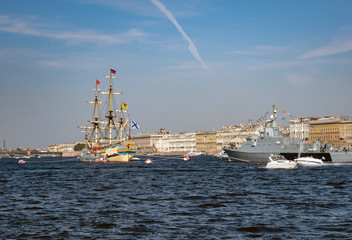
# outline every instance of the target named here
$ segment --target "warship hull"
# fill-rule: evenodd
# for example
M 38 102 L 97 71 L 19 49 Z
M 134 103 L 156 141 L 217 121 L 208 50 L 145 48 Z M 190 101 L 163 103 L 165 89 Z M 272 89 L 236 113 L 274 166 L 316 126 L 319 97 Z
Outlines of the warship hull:
M 231 160 L 236 161 L 248 162 L 259 163 L 267 163 L 270 155 L 272 154 L 276 155 L 278 154 L 283 155 L 286 159 L 291 160 L 297 159 L 298 155 L 302 157 L 311 156 L 315 158 L 321 159 L 327 163 L 352 163 L 352 152 L 303 152 L 299 154 L 298 152 L 246 152 L 236 149 L 225 149 L 224 150 Z

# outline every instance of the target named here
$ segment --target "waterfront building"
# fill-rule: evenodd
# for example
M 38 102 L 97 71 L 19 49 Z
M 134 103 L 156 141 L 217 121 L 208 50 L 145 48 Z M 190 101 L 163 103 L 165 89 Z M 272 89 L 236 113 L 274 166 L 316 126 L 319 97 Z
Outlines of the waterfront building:
M 317 141 L 324 143 L 329 143 L 338 148 L 347 148 L 351 147 L 352 143 L 352 119 L 348 118 L 342 119 L 338 117 L 324 117 L 320 118 L 310 119 L 312 120 L 308 122 L 311 126 L 310 131 L 310 138 L 312 142 Z
M 304 141 L 308 141 L 310 138 L 309 123 L 309 119 L 307 118 L 296 118 L 298 119 L 294 119 L 290 120 L 289 125 L 289 137 L 298 138 Z
M 74 143 L 72 144 L 59 144 L 58 147 L 58 152 L 73 152 L 74 150 L 75 143 L 74 145 Z
M 71 143 L 65 144 L 67 143 L 56 144 L 52 144 L 47 147 L 48 152 L 74 152 L 74 146 L 79 143 L 81 143 L 82 142 L 77 142 L 75 143 Z
M 325 143 L 329 143 L 333 145 L 334 147 L 338 147 L 339 143 L 339 131 L 341 118 L 331 117 L 324 117 L 322 118 L 315 118 L 310 120 L 309 123 L 311 125 L 310 132 L 310 138 L 311 142 L 320 141 L 318 142 Z
M 133 137 L 134 141 L 136 142 L 137 150 L 137 154 L 144 154 L 150 152 L 154 151 L 153 150 L 150 139 L 152 134 L 153 133 L 147 133 L 141 134 L 141 133 Z
M 156 145 L 157 149 L 162 153 L 175 154 L 184 154 L 188 152 L 192 152 L 196 151 L 196 143 L 195 132 L 187 132 L 185 133 L 180 133 L 167 135 L 162 137 L 157 140 Z
M 50 144 L 47 148 L 48 151 L 51 152 L 59 152 L 57 151 L 58 147 L 58 144 Z
M 352 118 L 346 118 L 342 119 L 340 128 L 341 136 L 344 139 L 346 147 L 352 148 Z
M 217 139 L 216 132 L 215 131 L 213 132 L 198 132 L 196 135 L 196 151 L 199 152 L 204 152 L 208 154 L 213 154 L 217 153 Z
M 250 123 L 246 124 L 242 124 L 236 125 L 224 126 L 219 130 L 215 133 L 217 133 L 216 142 L 216 146 L 217 152 L 221 152 L 224 147 L 241 147 L 242 143 L 245 142 L 247 137 L 250 136 L 254 136 L 258 135 L 258 130 L 261 126 L 262 125 L 257 126 Z
M 157 152 L 161 152 L 157 145 L 159 143 L 159 139 L 161 139 L 169 136 L 173 134 L 170 132 L 168 132 L 164 129 L 160 129 L 158 132 L 154 133 L 149 133 L 139 134 L 133 137 L 134 141 L 136 142 L 137 148 L 137 154 L 143 154 Z
M 176 154 L 184 154 L 188 152 L 195 151 L 196 149 L 195 132 L 179 133 L 174 133 L 168 132 L 164 129 L 160 129 L 158 132 L 154 133 L 139 134 L 133 138 L 137 145 L 137 154 L 155 153 Z

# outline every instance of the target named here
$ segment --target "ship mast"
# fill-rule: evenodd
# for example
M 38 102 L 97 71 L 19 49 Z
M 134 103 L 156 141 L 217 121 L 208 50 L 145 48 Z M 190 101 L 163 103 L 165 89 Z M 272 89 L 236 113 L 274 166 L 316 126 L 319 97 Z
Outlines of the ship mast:
M 277 121 L 276 123 L 277 113 L 277 109 L 275 105 L 273 105 L 273 110 L 272 115 L 273 113 L 272 117 L 273 121 L 272 123 L 272 127 L 277 127 Z
M 123 109 L 122 105 L 123 106 L 122 102 L 121 101 L 121 105 L 120 109 L 116 110 L 116 111 L 120 112 L 120 117 L 119 122 L 118 122 L 120 126 L 118 138 L 119 141 L 123 141 L 123 132 L 128 122 L 128 118 L 129 120 L 128 116 L 127 118 L 124 122 L 123 113 L 128 111 L 124 110 Z
M 98 101 L 98 91 L 101 91 L 101 89 L 98 89 L 97 84 L 98 86 L 99 82 L 100 81 L 96 80 L 96 85 L 95 89 L 91 89 L 95 91 L 95 100 L 93 101 L 88 101 L 89 103 L 94 104 L 94 120 L 90 121 L 89 122 L 93 124 L 93 131 L 95 134 L 94 141 L 95 139 L 95 143 L 97 146 L 100 140 L 98 136 L 99 124 L 103 122 L 99 121 L 98 120 L 98 104 L 106 103 L 102 101 Z
M 281 136 L 281 134 L 280 130 L 277 125 L 277 108 L 274 104 L 273 106 L 273 109 L 271 119 L 272 119 L 270 129 L 271 127 L 272 135 L 273 136 Z
M 123 130 L 122 125 L 123 125 L 124 121 L 123 120 L 123 111 L 122 106 L 121 104 L 120 110 L 118 110 L 120 113 L 119 126 L 120 124 L 119 138 L 118 136 L 119 141 L 122 141 L 123 133 L 122 134 Z
M 114 112 L 112 108 L 112 95 L 115 95 L 122 94 L 122 92 L 113 92 L 112 81 L 113 78 L 117 78 L 113 76 L 112 75 L 113 70 L 110 66 L 110 75 L 105 77 L 109 78 L 110 82 L 109 87 L 109 92 L 101 91 L 102 94 L 109 94 L 109 109 L 108 114 L 104 117 L 106 117 L 108 121 L 107 122 L 108 127 L 107 127 L 109 130 L 109 143 L 111 146 L 113 137 L 112 136 L 112 129 L 113 129 L 115 125 L 114 118 L 116 118 L 116 116 L 112 113 Z
M 98 104 L 101 104 L 105 102 L 99 101 L 98 100 L 98 91 L 102 90 L 98 88 L 99 81 L 97 79 L 96 82 L 96 87 L 93 89 L 91 90 L 95 91 L 95 96 L 94 101 L 86 101 L 89 103 L 94 104 L 93 120 L 89 120 L 88 122 L 89 122 L 93 125 L 92 127 L 86 126 L 79 126 L 79 128 L 81 128 L 86 129 L 83 131 L 81 131 L 86 133 L 85 136 L 86 142 L 87 142 L 89 147 L 92 147 L 92 142 L 90 141 L 89 140 L 87 133 L 93 133 L 94 135 L 93 139 L 96 146 L 97 144 L 98 146 L 100 139 L 98 135 L 99 128 L 100 130 L 99 124 L 104 122 L 98 121 Z M 90 131 L 88 131 L 88 129 L 93 129 Z

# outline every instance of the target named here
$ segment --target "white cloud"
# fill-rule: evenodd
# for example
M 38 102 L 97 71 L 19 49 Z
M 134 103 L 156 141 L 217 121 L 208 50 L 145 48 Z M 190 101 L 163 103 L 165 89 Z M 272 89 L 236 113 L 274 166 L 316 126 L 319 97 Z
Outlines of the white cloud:
M 111 8 L 122 11 L 141 16 L 155 17 L 155 14 L 157 11 L 154 7 L 144 0 L 124 0 L 120 1 L 116 0 L 74 0 L 76 1 L 83 4 L 101 5 L 105 7 Z
M 347 27 L 343 27 L 339 35 L 335 37 L 333 41 L 329 44 L 325 46 L 309 51 L 305 53 L 300 57 L 303 59 L 307 59 L 319 57 L 329 56 L 337 54 L 342 53 L 348 52 L 352 50 L 352 27 L 350 26 L 345 26 Z
M 0 15 L 0 31 L 12 33 L 17 34 L 28 35 L 32 36 L 63 40 L 71 42 L 85 42 L 108 43 L 126 43 L 135 40 L 139 40 L 145 37 L 147 34 L 137 29 L 132 28 L 125 32 L 118 34 L 109 35 L 107 34 L 99 34 L 92 30 L 85 30 L 63 31 L 56 31 L 45 29 L 33 23 L 16 19 L 13 19 L 6 15 Z
M 339 41 L 334 41 L 330 44 L 324 47 L 319 48 L 308 52 L 302 55 L 301 57 L 302 59 L 306 59 L 318 57 L 328 56 L 337 54 L 347 52 L 352 50 L 352 40 L 347 40 L 343 41 L 337 40 Z
M 154 18 L 157 14 L 160 9 L 155 7 L 145 0 L 74 0 L 81 3 L 86 4 L 101 5 L 106 7 L 113 8 L 119 11 L 122 11 L 130 13 L 134 15 L 143 16 Z M 199 12 L 208 11 L 208 9 L 203 8 L 207 6 L 202 2 L 191 0 L 180 0 L 176 1 L 168 1 L 172 6 L 174 10 L 172 15 L 176 17 L 181 17 L 198 16 Z

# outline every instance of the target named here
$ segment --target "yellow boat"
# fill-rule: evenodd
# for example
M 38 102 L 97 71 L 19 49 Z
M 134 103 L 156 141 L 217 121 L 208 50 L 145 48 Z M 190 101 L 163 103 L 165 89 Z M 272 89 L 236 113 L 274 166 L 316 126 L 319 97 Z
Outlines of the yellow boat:
M 132 140 L 127 140 L 121 142 L 117 144 L 111 145 L 108 146 L 103 148 L 104 153 L 101 154 L 106 156 L 109 162 L 127 162 L 131 160 L 136 153 L 136 143 Z

